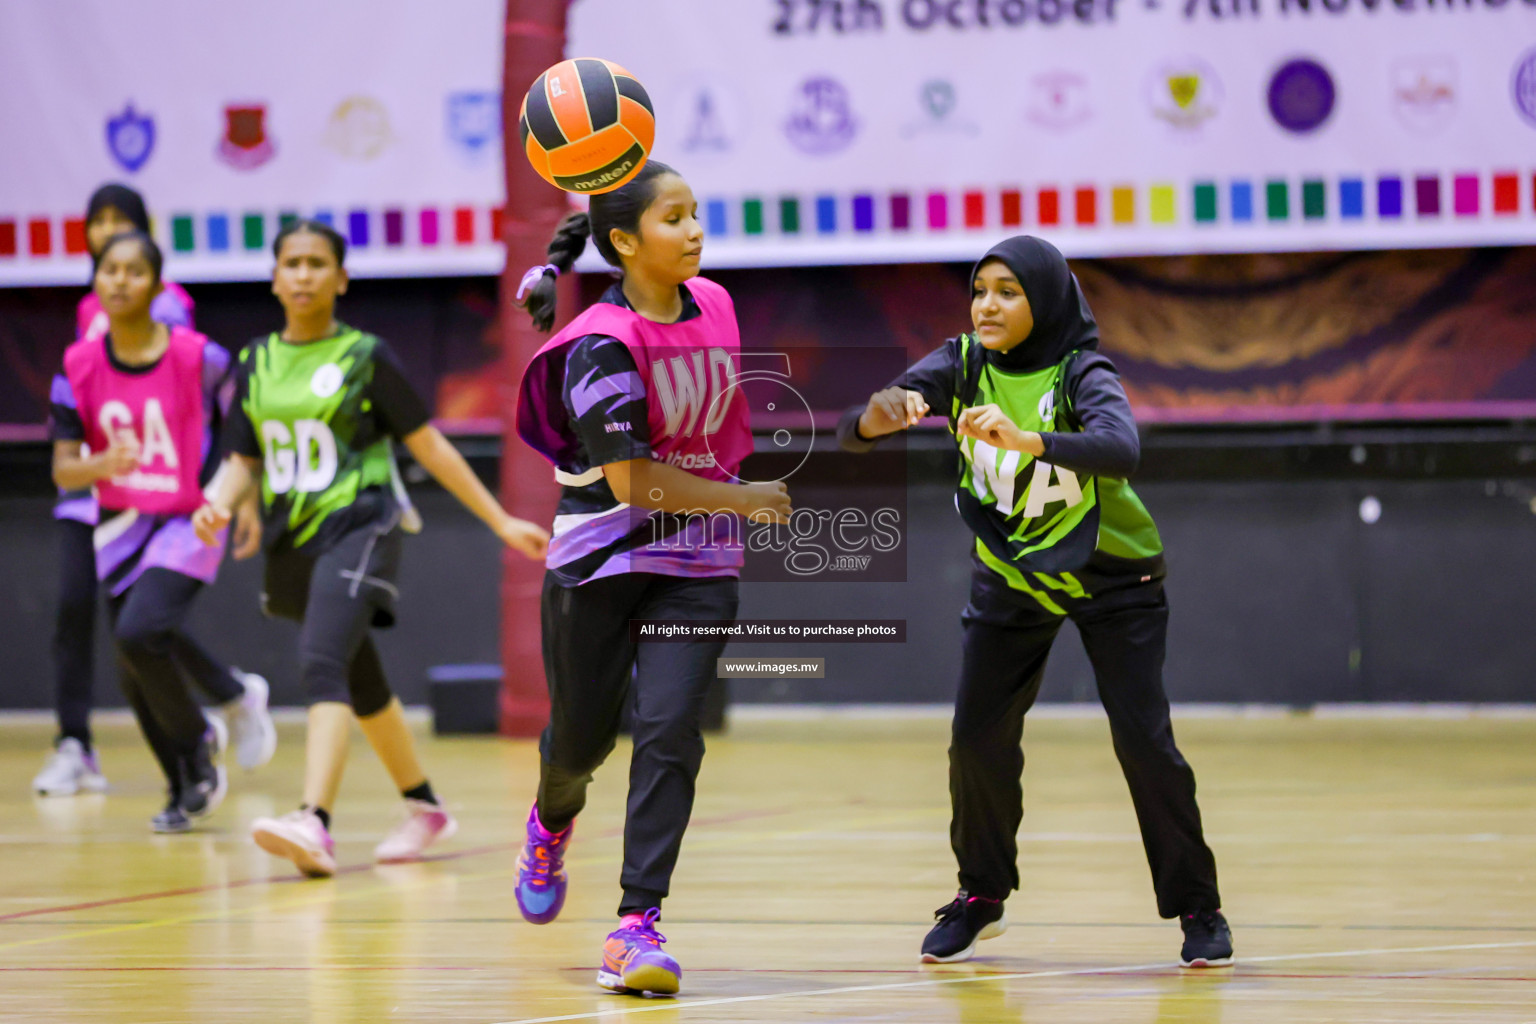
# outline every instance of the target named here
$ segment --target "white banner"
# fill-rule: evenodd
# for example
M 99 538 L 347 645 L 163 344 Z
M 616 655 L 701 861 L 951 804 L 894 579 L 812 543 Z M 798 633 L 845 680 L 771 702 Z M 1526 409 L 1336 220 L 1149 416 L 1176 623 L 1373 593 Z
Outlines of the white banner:
M 1074 256 L 1536 243 L 1536 3 L 1531 0 L 668 0 L 579 0 L 571 8 L 570 53 L 617 60 L 645 83 L 658 111 L 657 157 L 682 169 L 702 204 L 710 266 L 971 259 L 993 238 L 1022 229 L 1043 232 Z
M 491 232 L 503 195 L 500 95 L 504 0 L 260 0 L 133 0 L 0 0 L 0 284 L 83 283 L 88 274 L 81 217 L 89 194 L 102 182 L 120 180 L 144 192 L 168 257 L 168 274 L 179 281 L 254 279 L 271 274 L 270 241 L 284 216 L 324 214 L 352 241 L 349 268 L 366 276 L 499 272 L 505 253 Z
M 710 266 L 971 259 L 993 238 L 1019 230 L 1044 232 L 1074 256 L 1536 243 L 1536 0 L 573 0 L 570 54 L 611 58 L 640 76 L 657 107 L 657 157 L 682 169 L 700 198 Z M 0 0 L 0 284 L 81 283 L 86 275 L 82 207 L 98 183 L 121 179 L 146 193 L 176 280 L 255 279 L 270 273 L 269 243 L 284 216 L 325 215 L 354 242 L 349 264 L 360 275 L 496 273 L 504 258 L 493 232 L 503 198 L 499 101 L 503 0 L 265 0 L 261 4 L 191 0 Z

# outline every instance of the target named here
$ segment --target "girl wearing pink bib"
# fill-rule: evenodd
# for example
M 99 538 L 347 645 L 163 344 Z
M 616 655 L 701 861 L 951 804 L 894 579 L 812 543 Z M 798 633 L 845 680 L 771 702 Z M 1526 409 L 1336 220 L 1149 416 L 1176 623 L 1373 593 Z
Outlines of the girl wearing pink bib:
M 99 256 L 94 286 L 111 323 L 102 341 L 81 340 L 65 351 L 62 386 L 54 401 L 54 479 L 61 488 L 93 487 L 101 510 L 94 538 L 97 576 L 106 589 L 125 695 L 167 779 L 170 801 L 151 823 L 156 832 L 179 832 L 191 827 L 190 819 L 212 813 L 225 795 L 223 722 L 205 718 L 183 680 L 208 670 L 208 657 L 181 629 L 197 591 L 215 578 L 224 548 L 203 546 L 191 529 L 190 514 L 202 504 L 200 481 L 212 447 L 212 428 L 230 360 L 227 352 L 198 333 L 153 321 L 149 305 L 160 288 L 161 254 L 149 236 L 134 232 L 111 238 Z M 238 692 L 242 687 L 227 666 L 214 666 Z
M 97 479 L 94 488 L 100 505 L 110 511 L 134 510 L 151 515 L 185 516 L 202 504 L 199 483 L 206 417 L 197 398 L 203 390 L 205 367 L 217 380 L 226 374 L 229 360 L 204 357 L 210 343 L 206 337 L 187 328 L 169 327 L 163 351 L 152 364 L 131 367 L 111 346 L 87 341 L 70 346 L 64 357 L 65 375 L 78 407 L 96 414 L 82 419 L 86 444 L 96 451 L 106 451 L 122 437 L 132 436 L 138 444 L 136 467 L 129 473 Z
M 614 453 L 635 454 L 637 437 L 650 437 L 649 458 L 713 481 L 730 483 L 753 444 L 744 401 L 732 399 L 731 386 L 740 345 L 733 304 L 724 287 L 697 276 L 686 283 L 685 320 L 659 324 L 630 309 L 621 288 L 581 314 L 538 352 L 525 374 L 518 411 L 518 434 L 555 464 L 557 479 L 568 485 L 583 472 L 592 475 L 577 422 L 594 411 L 604 413 L 626 403 L 644 401 L 643 423 L 635 424 L 626 412 L 601 423 L 605 437 L 625 437 L 633 451 L 623 451 L 618 445 L 594 446 Z M 735 577 L 742 564 L 742 548 L 728 522 L 717 517 L 653 518 L 651 508 L 614 503 L 610 514 L 591 519 L 585 511 L 557 516 L 547 565 L 557 578 L 572 585 L 619 573 L 644 572 L 693 577 Z M 547 387 L 552 375 L 568 379 L 572 356 L 581 371 L 567 394 L 564 380 L 553 392 Z M 618 373 L 604 373 L 608 360 L 623 364 Z M 602 352 L 616 342 L 624 347 L 629 361 L 616 350 Z
M 92 537 L 99 513 L 94 494 L 88 489 L 60 493 L 53 512 L 59 527 L 59 596 L 52 647 L 55 671 L 55 706 L 60 729 L 51 754 L 32 784 L 39 795 L 73 795 L 81 790 L 100 791 L 107 787 L 92 747 L 89 718 L 93 702 L 95 621 L 98 590 Z M 94 260 L 112 236 L 127 231 L 149 232 L 149 218 L 143 197 L 129 186 L 114 183 L 101 186 L 90 197 L 86 213 L 86 242 Z M 178 286 L 169 281 L 151 303 L 151 318 L 168 325 L 192 327 L 193 300 Z M 78 303 L 75 338 L 100 343 L 109 328 L 107 315 L 93 289 Z M 240 685 L 222 683 L 220 675 L 198 677 L 197 681 L 217 703 L 224 704 L 246 696 Z M 52 384 L 55 399 L 68 384 L 61 371 Z
M 548 330 L 554 318 L 554 274 L 569 270 L 590 237 L 623 279 L 540 350 L 527 369 L 520 391 L 517 421 L 520 436 L 549 460 L 563 489 L 554 523 L 542 599 L 544 664 L 553 707 L 541 740 L 541 775 L 537 798 L 528 818 L 516 894 L 524 919 L 540 925 L 557 917 L 567 891 L 563 859 L 592 774 L 613 748 L 632 686 L 632 752 L 619 925 L 605 943 L 597 983 L 614 991 L 676 993 L 681 973 L 655 928 L 688 821 L 703 750 L 699 714 L 725 641 L 635 644 L 629 620 L 734 620 L 742 552 L 738 517 L 786 522 L 791 503 L 783 483 L 743 484 L 736 473 L 753 447 L 745 403 L 734 386 L 740 341 L 733 305 L 724 288 L 697 276 L 703 238 L 691 189 L 676 172 L 652 159 L 629 185 L 591 199 L 590 212 L 566 217 L 548 249 L 549 264 L 529 272 L 529 309 L 538 328 Z

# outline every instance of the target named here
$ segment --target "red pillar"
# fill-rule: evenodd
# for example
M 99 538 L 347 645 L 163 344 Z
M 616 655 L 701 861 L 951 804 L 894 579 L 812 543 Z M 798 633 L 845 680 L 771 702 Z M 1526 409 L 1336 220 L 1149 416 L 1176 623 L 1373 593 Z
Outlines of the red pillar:
M 506 204 L 501 233 L 508 257 L 500 287 L 500 320 L 503 343 L 500 401 L 503 429 L 499 497 L 512 514 L 546 525 L 551 521 L 559 492 L 548 463 L 518 438 L 515 431 L 516 389 L 524 368 L 546 338 L 532 329 L 527 314 L 513 303 L 520 277 L 528 267 L 545 262 L 545 248 L 559 220 L 570 209 L 565 195 L 537 176 L 521 152 L 517 125 L 523 94 L 542 71 L 564 58 L 567 0 L 507 0 L 504 37 L 503 122 Z M 508 736 L 536 736 L 547 720 L 549 707 L 541 657 L 539 603 L 543 566 L 504 548 L 501 594 L 501 650 L 504 680 L 501 696 L 501 731 Z M 574 276 L 560 282 L 561 322 L 574 314 L 575 284 Z

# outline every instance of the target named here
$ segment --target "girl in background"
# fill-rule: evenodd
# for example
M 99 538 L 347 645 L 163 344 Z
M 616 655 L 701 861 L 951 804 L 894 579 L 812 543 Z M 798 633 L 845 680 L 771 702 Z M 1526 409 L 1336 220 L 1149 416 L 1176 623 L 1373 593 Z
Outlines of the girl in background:
M 432 843 L 452 835 L 458 825 L 440 802 L 423 769 L 400 702 L 391 691 L 369 630 L 394 625 L 403 510 L 392 489 L 392 438 L 401 439 L 419 463 L 510 546 L 531 557 L 542 557 L 548 537 L 541 527 L 506 514 L 447 440 L 428 422 L 429 412 L 384 340 L 336 321 L 335 302 L 346 291 L 345 240 L 326 224 L 301 219 L 282 228 L 274 242 L 273 292 L 285 309 L 285 328 L 249 344 L 239 357 L 234 400 L 225 436 L 227 459 L 195 519 L 200 538 L 212 545 L 240 503 L 259 488 L 266 517 L 265 612 L 300 622 L 299 657 L 302 680 L 309 698 L 305 780 L 300 807 L 279 818 L 258 818 L 251 826 L 256 844 L 312 877 L 330 876 L 337 869 L 330 827 L 347 757 L 348 736 L 354 716 L 404 798 L 406 818 L 374 851 L 379 862 L 417 860 Z
M 140 193 L 126 185 L 112 183 L 99 187 L 88 200 L 86 220 L 87 248 L 94 261 L 108 240 L 117 234 L 132 231 L 150 235 L 151 229 L 145 202 Z M 194 300 L 180 285 L 166 280 L 161 291 L 155 298 L 150 311 L 153 319 L 166 325 L 193 328 Z M 108 331 L 108 317 L 93 289 L 82 297 L 77 306 L 76 339 L 100 340 Z
M 32 783 L 40 795 L 60 796 L 103 791 L 107 784 L 94 749 L 89 720 L 92 702 L 97 584 L 92 534 L 98 518 L 97 503 L 89 488 L 61 493 L 53 514 L 59 525 L 60 551 L 59 599 L 53 643 L 56 707 L 59 729 L 52 754 Z M 267 710 L 268 683 L 262 676 L 223 666 L 192 642 L 187 667 L 195 684 L 223 711 L 232 730 L 237 760 L 247 771 L 267 762 L 275 750 L 276 735 Z M 142 195 L 125 185 L 107 184 L 94 191 L 87 206 L 86 241 L 94 264 L 108 239 L 129 230 L 149 235 L 150 223 Z M 154 321 L 173 327 L 193 328 L 193 299 L 179 286 L 167 280 L 151 302 L 150 315 Z M 100 343 L 109 330 L 109 318 L 93 288 L 77 305 L 76 339 Z M 259 547 L 259 516 L 253 502 L 242 508 L 235 529 L 235 558 L 249 558 Z M 68 383 L 60 375 L 53 382 L 55 396 Z
M 976 537 L 970 601 L 963 613 L 964 647 L 950 751 L 951 842 L 959 864 L 959 894 L 940 911 L 921 948 L 923 962 L 954 962 L 970 958 L 977 942 L 1005 931 L 1004 900 L 1019 887 L 1016 835 L 1022 819 L 1022 722 L 1038 693 L 1050 647 L 1067 617 L 1078 625 L 1110 723 L 1113 744 L 1133 798 L 1161 916 L 1181 920 L 1184 966 L 1216 966 L 1232 962 L 1231 932 L 1220 910 L 1214 858 L 1204 839 L 1193 773 L 1175 744 L 1162 678 L 1168 610 L 1163 590 L 1163 548 L 1155 523 L 1126 481 L 1139 462 L 1139 440 L 1130 407 L 1112 363 L 1098 352 L 1098 328 L 1067 262 L 1056 248 L 1038 238 L 1017 235 L 993 247 L 972 270 L 972 334 L 949 340 L 839 423 L 843 448 L 868 452 L 878 438 L 908 428 L 934 409 L 947 415 L 962 458 L 955 505 Z
M 676 993 L 681 972 L 655 928 L 690 815 L 703 751 L 699 714 L 725 641 L 640 644 L 631 639 L 630 619 L 734 620 L 742 556 L 737 517 L 786 522 L 791 504 L 783 483 L 741 484 L 736 472 L 753 447 L 744 399 L 729 394 L 740 344 L 733 303 L 723 287 L 698 276 L 703 236 L 692 191 L 675 171 L 652 158 L 632 181 L 616 191 L 591 197 L 589 212 L 567 216 L 548 247 L 548 265 L 530 271 L 528 308 L 538 329 L 548 330 L 555 315 L 555 274 L 570 270 L 589 238 L 622 279 L 537 353 L 521 382 L 518 434 L 553 463 L 562 489 L 542 598 L 542 636 L 552 715 L 541 739 L 541 783 L 527 823 L 516 894 L 524 919 L 540 925 L 557 917 L 568 886 L 562 863 L 593 772 L 613 749 L 632 685 L 633 741 L 618 927 L 606 940 L 597 984 L 614 991 Z
M 152 302 L 161 291 L 162 254 L 146 233 L 130 232 L 109 238 L 98 255 L 94 289 L 109 322 L 104 338 L 79 340 L 67 350 L 53 404 L 54 478 L 61 490 L 94 487 L 101 508 L 94 536 L 96 576 L 106 588 L 124 693 L 167 780 L 168 803 L 151 822 L 156 832 L 182 832 L 218 806 L 225 794 L 223 722 L 207 719 L 187 689 L 188 666 L 208 657 L 182 631 L 195 596 L 214 579 L 223 553 L 223 535 L 211 550 L 196 542 L 189 516 L 202 504 L 201 477 L 212 464 L 212 428 L 218 416 L 218 396 L 231 362 L 226 350 L 185 327 L 170 327 L 151 319 Z M 228 676 L 229 670 L 213 662 L 212 668 Z

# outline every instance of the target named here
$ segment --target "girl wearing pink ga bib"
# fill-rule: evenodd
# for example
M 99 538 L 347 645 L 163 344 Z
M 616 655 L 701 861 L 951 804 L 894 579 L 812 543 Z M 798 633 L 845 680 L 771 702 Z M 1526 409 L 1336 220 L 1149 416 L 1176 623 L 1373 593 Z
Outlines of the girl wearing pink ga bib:
M 106 590 L 125 695 L 167 780 L 169 801 L 151 825 L 158 833 L 187 831 L 193 819 L 212 813 L 226 793 L 223 722 L 205 717 L 183 681 L 206 656 L 181 629 L 196 593 L 215 578 L 224 548 L 203 546 L 191 529 L 190 514 L 202 504 L 200 481 L 212 447 L 212 428 L 230 361 L 227 352 L 198 333 L 153 321 L 149 307 L 160 290 L 161 254 L 149 236 L 132 231 L 110 239 L 99 255 L 94 289 L 110 321 L 108 334 L 101 341 L 82 340 L 65 351 L 62 386 L 54 401 L 54 479 L 62 489 L 94 488 L 101 511 L 94 538 L 97 576 Z
M 52 752 L 33 782 L 34 791 L 45 796 L 69 796 L 81 791 L 103 791 L 107 785 L 93 749 L 89 718 L 93 703 L 95 627 L 98 588 L 92 539 L 99 512 L 92 489 L 60 493 L 54 508 L 59 548 L 59 597 L 52 645 L 54 665 L 55 706 L 59 727 Z M 88 202 L 85 228 L 87 247 L 94 262 L 112 236 L 129 230 L 150 234 L 150 221 L 143 196 L 126 185 L 111 183 L 95 189 Z M 193 681 L 217 704 L 224 706 L 237 737 L 236 747 L 244 754 L 259 754 L 254 733 L 241 727 L 264 713 L 265 681 L 254 676 L 249 692 L 225 672 L 198 672 Z M 177 285 L 168 281 L 151 303 L 151 318 L 169 326 L 192 327 L 193 299 Z M 109 328 L 109 319 L 93 289 L 77 305 L 75 338 L 101 344 Z M 249 510 L 236 526 L 237 550 L 260 524 Z M 54 398 L 69 385 L 61 371 L 53 383 Z

